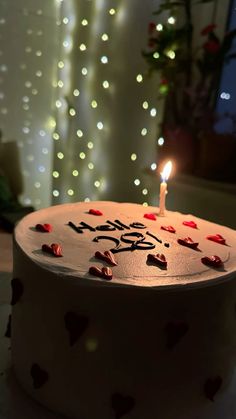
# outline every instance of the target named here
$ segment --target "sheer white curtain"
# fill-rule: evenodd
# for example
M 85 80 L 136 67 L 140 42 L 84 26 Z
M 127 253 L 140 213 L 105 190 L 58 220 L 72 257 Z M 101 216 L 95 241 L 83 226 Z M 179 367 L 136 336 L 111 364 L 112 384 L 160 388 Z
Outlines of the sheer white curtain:
M 3 132 L 3 141 L 8 142 L 15 141 L 19 150 L 20 165 L 22 172 L 24 192 L 21 197 L 22 203 L 26 205 L 32 205 L 37 208 L 49 205 L 51 201 L 52 158 L 53 148 L 52 134 L 55 123 L 55 117 L 54 95 L 56 91 L 55 87 L 60 27 L 58 19 L 60 1 L 43 0 L 39 2 L 34 0 L 0 0 L 0 128 Z M 12 172 L 12 178 L 19 176 L 13 155 L 9 152 L 7 163 Z
M 18 146 L 23 177 L 24 191 L 21 197 L 22 203 L 37 208 L 68 201 L 107 199 L 126 201 L 149 202 L 149 192 L 146 186 L 145 169 L 156 161 L 156 148 L 157 122 L 162 110 L 158 106 L 155 82 L 145 81 L 146 64 L 140 52 L 146 47 L 148 24 L 152 17 L 152 11 L 158 7 L 159 0 L 62 0 L 43 0 L 39 2 L 32 0 L 0 0 L 0 128 L 3 132 L 5 141 L 15 140 Z
M 57 125 L 53 136 L 55 150 L 54 157 L 53 190 L 53 204 L 67 201 L 92 200 L 96 199 L 143 202 L 149 199 L 144 170 L 156 161 L 157 120 L 162 111 L 157 106 L 157 94 L 154 81 L 145 81 L 147 67 L 140 52 L 146 47 L 148 24 L 152 18 L 152 13 L 158 5 L 160 1 L 126 0 L 79 0 L 74 1 L 61 2 L 61 19 L 64 23 L 61 39 L 61 53 L 58 63 L 58 72 Z

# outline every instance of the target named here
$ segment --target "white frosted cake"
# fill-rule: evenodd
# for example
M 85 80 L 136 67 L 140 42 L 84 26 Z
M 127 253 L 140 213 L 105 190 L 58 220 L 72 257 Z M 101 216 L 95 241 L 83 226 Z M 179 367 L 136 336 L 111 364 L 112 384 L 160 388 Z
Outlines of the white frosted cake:
M 19 382 L 32 397 L 48 408 L 70 418 L 83 419 L 214 419 L 218 418 L 235 419 L 235 404 L 232 400 L 232 379 L 234 372 L 236 349 L 236 233 L 231 229 L 188 215 L 167 211 L 164 217 L 159 217 L 157 208 L 131 204 L 108 202 L 92 202 L 60 205 L 34 212 L 24 218 L 16 227 L 14 237 L 14 270 L 12 284 L 12 352 L 13 366 Z

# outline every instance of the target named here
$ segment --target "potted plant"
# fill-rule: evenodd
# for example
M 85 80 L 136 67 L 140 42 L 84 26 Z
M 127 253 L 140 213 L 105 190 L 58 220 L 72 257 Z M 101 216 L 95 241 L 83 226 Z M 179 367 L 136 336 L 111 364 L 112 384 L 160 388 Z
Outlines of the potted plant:
M 155 72 L 159 74 L 159 84 L 157 88 L 157 100 L 165 100 L 164 112 L 159 131 L 165 141 L 161 151 L 163 156 L 172 157 L 178 161 L 178 167 L 181 172 L 196 173 L 195 161 L 198 161 L 198 172 L 201 165 L 199 161 L 202 147 L 201 143 L 208 133 L 212 135 L 217 117 L 215 110 L 216 97 L 223 64 L 236 57 L 235 53 L 230 52 L 233 40 L 236 34 L 236 30 L 226 33 L 221 40 L 217 34 L 217 27 L 215 23 L 210 21 L 208 26 L 200 29 L 194 27 L 193 21 L 194 7 L 200 3 L 211 3 L 216 6 L 216 0 L 165 0 L 153 14 L 159 19 L 162 14 L 167 18 L 166 23 L 150 22 L 148 29 L 148 46 L 142 53 L 148 65 L 148 76 Z M 197 46 L 193 40 L 198 35 L 199 42 Z

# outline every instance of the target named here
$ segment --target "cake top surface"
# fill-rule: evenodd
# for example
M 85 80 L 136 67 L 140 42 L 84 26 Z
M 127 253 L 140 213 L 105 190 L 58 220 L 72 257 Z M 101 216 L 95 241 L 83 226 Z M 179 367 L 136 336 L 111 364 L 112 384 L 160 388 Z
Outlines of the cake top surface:
M 159 289 L 188 287 L 210 285 L 230 279 L 235 271 L 236 263 L 236 232 L 232 229 L 209 222 L 191 215 L 183 214 L 176 212 L 166 211 L 164 217 L 158 216 L 158 207 L 144 207 L 138 204 L 107 202 L 95 202 L 66 204 L 51 207 L 34 212 L 26 216 L 19 222 L 15 230 L 15 242 L 22 250 L 26 256 L 44 269 L 71 279 L 77 279 L 92 285 L 154 287 Z M 51 244 L 60 245 L 56 248 L 55 253 L 60 252 L 60 247 L 62 256 L 53 254 Z M 108 268 L 108 274 L 112 272 L 112 280 L 102 271 L 104 267 Z M 41 231 L 46 226 L 51 231 Z M 114 257 L 116 265 L 112 263 Z

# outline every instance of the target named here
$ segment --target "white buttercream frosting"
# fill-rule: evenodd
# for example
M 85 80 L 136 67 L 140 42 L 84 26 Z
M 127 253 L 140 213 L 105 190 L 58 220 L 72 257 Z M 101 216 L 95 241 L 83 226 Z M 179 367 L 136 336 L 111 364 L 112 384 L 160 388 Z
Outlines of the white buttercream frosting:
M 32 213 L 23 219 L 18 225 L 15 232 L 15 240 L 29 258 L 44 269 L 51 271 L 68 278 L 73 277 L 89 282 L 96 283 L 106 282 L 107 286 L 124 285 L 146 287 L 172 287 L 191 286 L 201 284 L 207 285 L 228 279 L 235 270 L 236 262 L 236 251 L 235 247 L 236 235 L 234 230 L 200 219 L 192 215 L 166 211 L 164 218 L 158 216 L 158 208 L 152 207 L 146 208 L 137 204 L 106 202 L 89 202 L 60 205 L 48 208 Z M 113 279 L 108 282 L 89 274 L 89 267 L 94 266 L 108 266 L 106 263 L 94 257 L 96 251 L 104 252 L 116 246 L 113 241 L 103 239 L 98 242 L 92 240 L 98 236 L 108 236 L 120 239 L 123 233 L 142 232 L 146 241 L 155 245 L 154 249 L 143 250 L 123 251 L 116 253 L 117 266 L 112 267 Z M 145 225 L 144 229 L 133 228 L 113 231 L 91 231 L 86 229 L 80 234 L 68 225 L 69 220 L 79 227 L 84 222 L 95 228 L 100 225 L 107 224 L 107 220 L 113 221 L 118 220 L 128 226 L 136 221 Z M 149 253 L 155 254 L 160 253 L 165 255 L 167 262 L 167 269 L 161 269 L 156 265 L 147 263 L 147 257 Z M 56 243 L 61 244 L 63 256 L 57 258 L 40 250 L 42 245 Z M 202 264 L 201 257 L 210 256 L 218 255 L 224 263 L 223 268 L 216 269 Z M 195 242 L 199 243 L 197 250 L 180 245 L 176 240 L 189 237 Z M 206 239 L 207 235 L 221 234 L 226 240 L 226 246 Z M 48 233 L 35 231 L 35 225 L 39 223 L 41 224 L 48 223 L 52 225 L 52 232 Z M 162 230 L 160 226 L 170 226 L 175 227 L 176 233 L 172 233 Z M 195 221 L 197 229 L 183 225 L 183 221 Z M 89 213 L 90 208 L 102 211 L 103 215 L 97 216 Z M 144 217 L 146 213 L 156 213 L 156 220 L 151 220 Z M 157 237 L 163 242 L 161 243 L 146 233 L 148 232 Z M 130 246 L 130 244 L 120 241 L 122 247 Z M 170 247 L 165 247 L 167 242 Z M 131 236 L 126 238 L 133 240 Z

